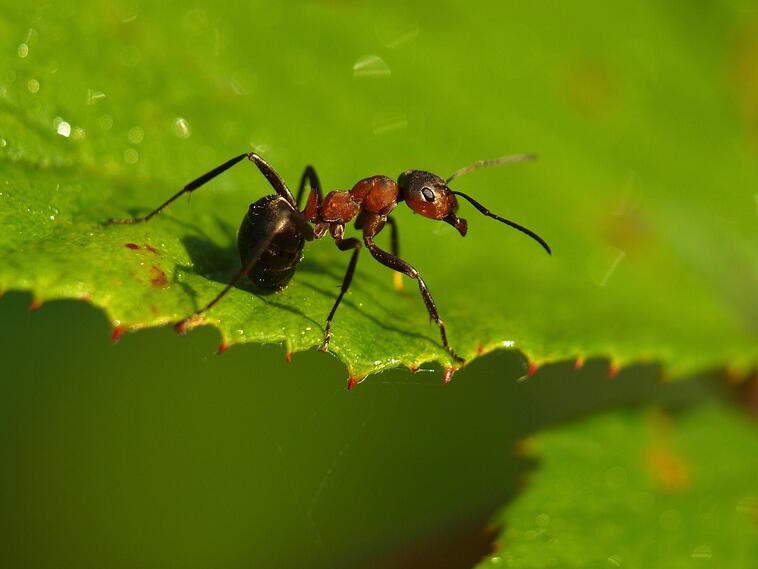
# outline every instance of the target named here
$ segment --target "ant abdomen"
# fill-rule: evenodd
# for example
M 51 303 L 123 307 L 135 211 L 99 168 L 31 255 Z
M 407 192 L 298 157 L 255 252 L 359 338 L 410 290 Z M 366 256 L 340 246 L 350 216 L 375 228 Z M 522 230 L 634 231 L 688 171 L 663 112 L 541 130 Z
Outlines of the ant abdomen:
M 241 261 L 244 267 L 252 260 L 252 255 L 259 255 L 259 259 L 248 274 L 248 278 L 260 289 L 272 292 L 280 290 L 286 286 L 294 274 L 298 264 L 302 259 L 302 254 L 305 238 L 287 213 L 293 209 L 284 199 L 277 195 L 270 195 L 262 198 L 251 205 L 241 224 L 238 234 L 237 243 Z M 268 244 L 261 252 L 260 245 L 264 240 L 269 240 Z

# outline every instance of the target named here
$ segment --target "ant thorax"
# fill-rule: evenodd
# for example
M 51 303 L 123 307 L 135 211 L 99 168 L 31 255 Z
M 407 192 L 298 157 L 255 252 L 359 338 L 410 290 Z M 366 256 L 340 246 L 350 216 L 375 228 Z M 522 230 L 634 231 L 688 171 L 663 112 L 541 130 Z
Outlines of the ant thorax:
M 398 185 L 391 179 L 385 176 L 373 176 L 361 180 L 355 184 L 351 190 L 339 190 L 331 192 L 325 196 L 320 208 L 320 221 L 331 223 L 346 223 L 350 221 L 360 212 L 382 216 L 386 216 L 396 207 L 399 193 Z

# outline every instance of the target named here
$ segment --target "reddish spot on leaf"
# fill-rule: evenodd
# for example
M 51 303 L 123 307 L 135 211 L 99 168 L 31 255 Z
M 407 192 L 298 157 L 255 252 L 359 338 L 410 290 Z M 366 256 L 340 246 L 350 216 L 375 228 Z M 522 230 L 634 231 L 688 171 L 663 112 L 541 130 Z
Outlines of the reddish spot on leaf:
M 577 357 L 574 362 L 574 369 L 577 370 L 584 368 L 585 360 L 583 357 Z
M 38 299 L 33 299 L 29 306 L 29 310 L 31 311 L 35 311 L 40 309 L 43 303 L 44 302 Z
M 647 458 L 649 467 L 661 487 L 670 492 L 675 492 L 686 490 L 690 484 L 689 470 L 686 464 L 680 456 L 674 453 L 670 449 L 663 447 L 654 447 L 648 450 Z
M 217 349 L 217 354 L 220 355 L 224 353 L 227 349 L 228 349 L 229 345 L 222 341 L 219 345 Z
M 285 355 L 285 360 L 287 363 L 291 363 L 293 358 L 293 356 L 292 352 L 286 352 Z
M 140 248 L 139 245 L 138 245 L 134 243 L 126 243 L 125 246 L 126 247 L 132 250 L 137 250 Z
M 177 332 L 181 335 L 185 335 L 187 331 L 188 323 L 188 318 L 177 323 L 174 327 Z
M 147 251 L 156 255 L 160 254 L 159 253 L 159 251 L 155 248 L 148 244 L 145 244 L 144 247 Z
M 609 365 L 608 372 L 608 377 L 609 379 L 613 379 L 617 376 L 619 372 L 619 368 L 618 364 L 612 363 Z
M 166 287 L 168 284 L 168 279 L 164 271 L 157 267 L 154 264 L 151 268 L 151 282 L 152 286 L 160 288 Z
M 124 331 L 125 330 L 123 326 L 119 325 L 113 328 L 111 335 L 111 342 L 115 344 L 116 343 L 118 342 Z
M 481 356 L 482 355 L 484 354 L 484 346 L 480 345 L 478 345 L 477 348 L 477 354 Z
M 411 373 L 415 374 L 417 373 L 419 368 L 416 366 L 409 366 L 408 368 Z
M 358 382 L 357 378 L 350 376 L 347 383 L 347 390 L 351 390 L 356 386 Z

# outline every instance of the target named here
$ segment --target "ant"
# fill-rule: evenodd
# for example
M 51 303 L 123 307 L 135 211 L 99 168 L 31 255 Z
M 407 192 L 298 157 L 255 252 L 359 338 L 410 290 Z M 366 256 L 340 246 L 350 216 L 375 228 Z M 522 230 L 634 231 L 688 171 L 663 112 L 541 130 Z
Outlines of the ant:
M 453 180 L 482 167 L 535 159 L 533 154 L 510 155 L 491 160 L 480 160 L 457 171 L 446 179 L 423 170 L 407 170 L 400 174 L 397 182 L 386 176 L 377 175 L 360 180 L 349 190 L 335 190 L 324 196 L 316 170 L 310 164 L 304 170 L 295 199 L 280 175 L 258 154 L 250 152 L 232 158 L 194 180 L 151 212 L 141 217 L 108 220 L 108 224 L 134 224 L 148 221 L 184 194 L 189 194 L 246 158 L 255 164 L 276 192 L 251 204 L 239 230 L 237 242 L 242 268 L 214 299 L 175 326 L 180 333 L 185 333 L 189 323 L 219 302 L 243 277 L 247 277 L 260 289 L 267 292 L 279 291 L 288 284 L 302 258 L 304 242 L 321 239 L 328 231 L 341 251 L 353 251 L 338 296 L 326 320 L 324 338 L 319 350 L 327 352 L 331 338 L 332 320 L 353 278 L 360 250 L 364 245 L 373 257 L 382 264 L 417 281 L 427 312 L 439 328 L 442 345 L 457 363 L 465 362 L 449 345 L 445 327 L 429 289 L 418 271 L 400 256 L 396 222 L 390 215 L 400 201 L 405 201 L 413 211 L 427 218 L 451 224 L 464 237 L 467 232 L 467 220 L 457 217 L 457 195 L 471 203 L 480 213 L 497 220 L 533 238 L 550 254 L 552 250 L 543 239 L 529 229 L 495 214 L 466 194 L 450 189 L 449 185 Z M 373 238 L 388 224 L 391 232 L 391 254 L 376 245 Z M 344 237 L 345 224 L 354 219 L 356 228 L 362 231 L 363 239 Z M 299 209 L 307 181 L 310 188 L 304 209 Z

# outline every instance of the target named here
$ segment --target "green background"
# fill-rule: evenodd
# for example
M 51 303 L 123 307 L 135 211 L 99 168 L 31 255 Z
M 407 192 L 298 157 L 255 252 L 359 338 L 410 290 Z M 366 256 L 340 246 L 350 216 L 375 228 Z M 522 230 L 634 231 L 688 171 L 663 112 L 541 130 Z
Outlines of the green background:
M 454 558 L 463 548 L 467 562 L 449 567 L 471 566 L 490 549 L 482 530 L 492 513 L 521 487 L 527 463 L 512 451 L 520 438 L 585 412 L 655 398 L 696 401 L 709 391 L 695 379 L 666 386 L 657 385 L 657 367 L 623 370 L 615 380 L 607 379 L 607 362 L 591 361 L 578 373 L 568 364 L 549 366 L 528 381 L 514 381 L 526 371 L 518 355 L 499 351 L 478 361 L 446 387 L 431 373 L 386 372 L 346 392 L 342 364 L 320 353 L 306 352 L 286 365 L 280 347 L 241 346 L 216 357 L 217 334 L 205 328 L 182 339 L 166 328 L 126 336 L 115 346 L 110 345 L 108 324 L 98 311 L 75 302 L 54 302 L 30 314 L 28 295 L 10 294 L 1 303 L 0 358 L 9 365 L 0 385 L 0 442 L 2 502 L 2 553 L 9 567 L 251 567 L 365 567 L 418 547 L 423 560 L 444 568 L 437 555 Z

